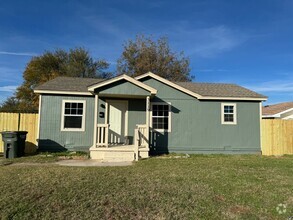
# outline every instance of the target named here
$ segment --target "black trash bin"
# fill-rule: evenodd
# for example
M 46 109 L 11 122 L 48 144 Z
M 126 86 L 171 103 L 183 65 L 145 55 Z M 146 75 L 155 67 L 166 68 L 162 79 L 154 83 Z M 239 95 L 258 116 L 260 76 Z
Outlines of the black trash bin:
M 2 136 L 2 139 L 4 143 L 4 157 L 7 158 L 12 158 L 24 156 L 25 144 L 26 136 L 27 132 L 25 131 L 4 131 L 6 132 L 1 132 Z
M 18 156 L 20 157 L 25 155 L 25 146 L 26 136 L 28 132 L 26 131 L 17 131 L 16 134 L 17 132 L 18 151 Z

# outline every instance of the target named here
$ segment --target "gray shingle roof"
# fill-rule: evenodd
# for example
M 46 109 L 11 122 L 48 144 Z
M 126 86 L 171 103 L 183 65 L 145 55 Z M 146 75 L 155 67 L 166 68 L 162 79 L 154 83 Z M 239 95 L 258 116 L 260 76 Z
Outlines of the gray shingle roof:
M 212 83 L 203 83 L 181 82 L 173 82 L 176 84 L 184 88 L 189 90 L 202 96 L 217 97 L 250 98 L 267 98 L 262 95 L 240 86 L 234 84 Z M 104 79 L 88 78 L 61 77 L 58 77 L 41 85 L 35 88 L 35 90 L 61 91 L 74 92 L 88 92 L 88 86 L 104 81 Z
M 202 95 L 200 96 L 219 97 L 231 97 L 252 98 L 266 98 L 266 96 L 264 96 L 255 92 L 235 84 L 217 83 L 203 83 L 183 82 L 176 82 L 176 84 L 195 93 Z
M 58 77 L 45 83 L 35 88 L 35 90 L 39 90 L 58 91 L 79 92 L 88 92 L 87 86 L 98 83 L 104 81 L 104 79 L 91 78 L 87 78 L 67 77 Z
M 293 102 L 283 102 L 285 103 L 280 103 L 272 105 L 268 105 L 263 107 L 262 110 L 263 115 L 272 115 L 277 114 L 279 113 L 290 109 L 293 108 Z

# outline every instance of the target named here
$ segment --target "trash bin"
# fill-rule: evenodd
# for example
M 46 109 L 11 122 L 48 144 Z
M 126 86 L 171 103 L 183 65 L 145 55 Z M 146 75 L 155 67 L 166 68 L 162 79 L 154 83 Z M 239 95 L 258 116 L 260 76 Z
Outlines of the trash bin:
M 26 131 L 18 131 L 16 132 L 17 134 L 17 145 L 18 151 L 17 149 L 18 155 L 17 153 L 18 157 L 24 156 L 25 154 L 25 146 L 26 136 L 28 132 Z
M 6 131 L 5 132 L 1 132 L 2 136 L 2 139 L 4 143 L 4 158 L 14 158 L 24 156 L 25 143 L 27 131 Z

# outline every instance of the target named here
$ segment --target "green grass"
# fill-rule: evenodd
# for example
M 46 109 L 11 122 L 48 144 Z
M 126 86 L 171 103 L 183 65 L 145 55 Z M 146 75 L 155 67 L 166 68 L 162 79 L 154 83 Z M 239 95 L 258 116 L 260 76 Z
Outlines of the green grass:
M 0 161 L 0 166 L 18 163 L 50 163 L 58 161 L 59 159 L 58 157 L 54 155 L 38 154 L 37 155 L 21 157 L 12 159 L 7 159 L 1 158 Z
M 0 218 L 5 219 L 286 219 L 293 214 L 293 157 L 288 156 L 279 158 L 258 156 L 196 155 L 189 158 L 166 158 L 162 159 L 154 158 L 139 161 L 132 166 L 124 167 L 61 167 L 47 163 L 41 166 L 10 166 L 0 166 L 0 184 L 1 188 L 0 207 Z M 276 207 L 281 203 L 287 205 L 286 214 L 277 214 Z
M 71 152 L 67 151 L 68 152 L 61 152 L 55 153 L 45 152 L 37 154 L 32 156 L 28 156 L 11 159 L 7 159 L 1 158 L 0 161 L 0 166 L 8 165 L 18 163 L 31 163 L 29 164 L 36 163 L 50 163 L 55 162 L 61 159 L 87 159 L 89 158 L 89 154 L 86 152 L 78 152 L 80 151 L 75 152 Z

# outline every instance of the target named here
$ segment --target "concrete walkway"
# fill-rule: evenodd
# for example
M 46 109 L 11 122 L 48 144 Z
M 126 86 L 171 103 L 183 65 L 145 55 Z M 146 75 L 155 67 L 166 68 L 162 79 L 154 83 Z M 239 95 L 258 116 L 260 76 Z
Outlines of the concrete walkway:
M 132 165 L 132 162 L 103 162 L 99 160 L 87 159 L 89 160 L 76 160 L 72 159 L 70 160 L 61 160 L 55 163 L 55 164 L 63 166 L 69 166 L 86 167 L 97 167 L 114 166 L 128 166 Z

